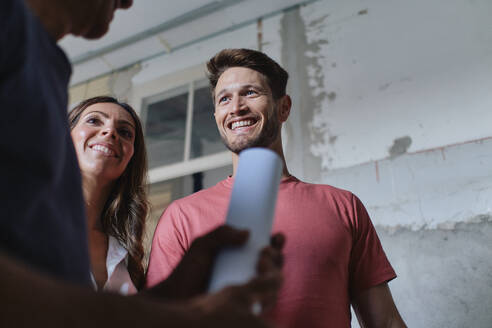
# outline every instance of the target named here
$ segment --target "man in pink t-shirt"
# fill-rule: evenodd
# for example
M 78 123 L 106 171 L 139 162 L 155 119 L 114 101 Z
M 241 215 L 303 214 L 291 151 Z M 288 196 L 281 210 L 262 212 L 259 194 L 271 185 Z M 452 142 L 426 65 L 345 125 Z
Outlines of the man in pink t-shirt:
M 285 91 L 288 75 L 277 63 L 261 52 L 245 49 L 226 49 L 214 56 L 207 64 L 215 109 L 215 119 L 223 141 L 232 153 L 234 173 L 237 167 L 239 151 L 251 147 L 264 147 L 275 151 L 283 160 L 284 168 L 279 190 L 273 227 L 273 232 L 283 232 L 288 240 L 284 248 L 284 282 L 275 307 L 266 311 L 262 314 L 280 327 L 349 327 L 351 319 L 350 308 L 352 304 L 362 327 L 405 327 L 392 298 L 387 282 L 397 276 L 387 259 L 366 210 L 358 198 L 349 192 L 329 186 L 304 183 L 289 174 L 284 158 L 280 130 L 290 113 L 291 101 Z M 147 276 L 147 286 L 153 286 L 168 276 L 189 248 L 194 239 L 224 223 L 234 180 L 234 175 L 210 188 L 173 202 L 165 211 L 157 227 L 154 237 Z

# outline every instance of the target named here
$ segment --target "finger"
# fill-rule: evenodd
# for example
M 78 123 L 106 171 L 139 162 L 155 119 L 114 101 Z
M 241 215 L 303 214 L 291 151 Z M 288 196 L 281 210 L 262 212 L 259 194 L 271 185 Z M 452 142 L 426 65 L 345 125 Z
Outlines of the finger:
M 204 326 L 219 327 L 227 327 L 232 326 L 236 328 L 249 328 L 253 327 L 260 328 L 272 327 L 265 322 L 251 311 L 251 303 L 246 285 L 241 286 L 233 286 L 225 288 L 214 294 L 209 294 L 192 300 L 192 306 L 199 309 L 198 311 L 192 308 L 189 312 L 194 313 L 205 314 L 206 321 L 202 321 Z
M 255 304 L 259 304 L 262 306 L 260 308 L 262 312 L 272 307 L 276 302 L 279 290 L 282 284 L 282 278 L 281 274 L 277 272 L 277 273 L 268 275 L 253 279 L 248 285 L 251 304 L 249 305 L 250 309 L 254 308 Z M 258 312 L 258 306 L 255 311 Z
M 221 248 L 225 246 L 239 246 L 244 244 L 248 240 L 249 236 L 249 231 L 237 229 L 226 225 L 222 225 L 208 233 L 196 239 L 193 243 L 197 248 L 205 248 L 214 252 Z
M 214 237 L 221 247 L 223 245 L 233 246 L 237 246 L 242 245 L 248 240 L 249 236 L 249 231 L 244 229 L 238 229 L 227 225 L 223 225 L 214 230 Z
M 279 271 L 275 271 L 265 275 L 254 278 L 247 283 L 244 287 L 243 292 L 247 293 L 247 298 L 250 302 L 250 306 L 254 301 L 259 301 L 262 303 L 271 298 L 271 295 L 276 295 L 282 284 L 282 275 Z
M 283 255 L 280 251 L 275 249 L 271 247 L 264 247 L 261 252 L 256 267 L 258 274 L 264 274 L 276 270 L 280 270 L 283 265 Z
M 270 275 L 269 277 L 259 278 L 255 278 L 246 284 L 237 286 L 229 286 L 220 291 L 217 295 L 223 299 L 228 300 L 229 306 L 241 312 L 251 314 L 256 304 L 260 304 L 262 311 L 270 307 L 275 303 L 281 282 L 281 278 L 277 275 Z
M 275 233 L 277 234 L 273 234 L 270 239 L 270 245 L 275 248 L 279 250 L 283 249 L 286 239 L 284 234 L 282 233 Z
M 232 309 L 233 308 L 242 313 L 254 316 L 263 311 L 271 307 L 276 302 L 278 291 L 282 283 L 282 276 L 278 271 L 277 273 L 255 278 L 243 285 L 235 286 L 230 286 L 223 289 L 218 293 L 211 296 L 214 296 L 227 301 L 228 306 Z M 257 305 L 261 305 L 259 309 Z

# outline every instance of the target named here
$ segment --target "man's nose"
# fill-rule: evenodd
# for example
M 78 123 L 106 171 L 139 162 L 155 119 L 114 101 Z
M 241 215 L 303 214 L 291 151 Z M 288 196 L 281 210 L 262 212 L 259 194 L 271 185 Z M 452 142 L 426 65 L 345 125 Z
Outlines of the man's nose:
M 244 100 L 243 97 L 239 96 L 234 96 L 232 100 L 231 112 L 235 114 L 238 114 L 246 110 L 246 105 Z

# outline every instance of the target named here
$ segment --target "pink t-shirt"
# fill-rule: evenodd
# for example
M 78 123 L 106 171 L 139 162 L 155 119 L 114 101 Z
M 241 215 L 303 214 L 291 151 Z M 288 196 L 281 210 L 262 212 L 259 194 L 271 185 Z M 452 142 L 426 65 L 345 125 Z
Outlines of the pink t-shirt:
M 304 183 L 293 177 L 282 179 L 280 184 L 273 228 L 273 232 L 283 232 L 286 236 L 286 244 L 284 248 L 284 283 L 279 295 L 277 305 L 265 316 L 281 327 L 350 327 L 350 300 L 352 296 L 368 288 L 390 280 L 396 277 L 395 273 L 387 259 L 370 219 L 362 203 L 352 193 L 329 186 Z M 155 231 L 147 276 L 147 286 L 153 286 L 167 277 L 178 263 L 195 238 L 206 233 L 224 223 L 234 178 L 228 178 L 209 188 L 174 202 L 166 209 Z

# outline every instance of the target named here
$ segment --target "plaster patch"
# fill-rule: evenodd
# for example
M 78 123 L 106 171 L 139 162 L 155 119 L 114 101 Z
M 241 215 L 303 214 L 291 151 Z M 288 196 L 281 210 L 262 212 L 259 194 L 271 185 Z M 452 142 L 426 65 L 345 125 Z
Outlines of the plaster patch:
M 391 83 L 386 83 L 384 84 L 380 86 L 379 86 L 378 90 L 380 91 L 384 91 L 390 87 Z
M 289 148 L 286 152 L 290 159 L 289 166 L 298 175 L 307 181 L 319 181 L 321 170 L 321 160 L 311 152 L 309 147 L 313 140 L 317 140 L 323 135 L 315 133 L 314 120 L 315 113 L 319 106 L 319 102 L 325 98 L 325 92 L 323 82 L 323 73 L 320 65 L 316 62 L 321 47 L 327 47 L 329 43 L 325 36 L 321 36 L 318 44 L 309 46 L 306 35 L 306 25 L 300 15 L 300 8 L 285 12 L 281 19 L 279 30 L 282 42 L 282 63 L 290 74 L 291 78 L 288 85 L 288 92 L 292 95 L 293 107 L 289 120 L 292 131 Z M 315 25 L 321 24 L 324 19 L 330 15 L 321 16 Z M 328 127 L 323 126 L 323 130 Z
M 334 92 L 330 92 L 327 96 L 330 101 L 334 101 L 336 98 L 337 94 Z
M 129 68 L 122 70 L 116 72 L 112 74 L 108 82 L 108 86 L 111 92 L 115 97 L 121 101 L 127 102 L 130 98 L 129 95 L 133 86 L 132 82 L 132 78 L 136 75 L 142 70 L 142 66 L 140 64 L 136 64 Z
M 492 223 L 462 223 L 456 225 L 455 230 L 426 230 L 418 231 L 402 230 L 392 235 L 378 229 L 378 234 L 387 256 L 398 275 L 390 284 L 394 299 L 408 327 L 421 327 L 436 328 L 447 327 L 451 328 L 472 327 L 489 328 L 492 321 L 491 305 L 492 299 L 492 265 L 490 259 L 492 255 L 492 250 L 489 245 L 492 237 Z
M 483 214 L 471 217 L 458 222 L 456 221 L 450 221 L 442 222 L 436 225 L 428 225 L 426 224 L 418 226 L 414 225 L 406 225 L 402 224 L 387 226 L 389 225 L 382 225 L 376 224 L 375 227 L 379 230 L 383 231 L 391 235 L 404 232 L 413 232 L 433 230 L 447 231 L 451 231 L 464 230 L 467 225 L 472 224 L 488 224 L 492 223 L 492 213 L 488 214 Z
M 312 106 L 314 110 L 313 120 L 309 123 L 311 144 L 309 148 L 310 152 L 316 157 L 321 159 L 321 164 L 322 168 L 330 167 L 333 160 L 334 152 L 334 144 L 338 138 L 331 130 L 330 124 L 322 108 L 329 108 L 329 103 L 334 102 L 337 97 L 337 91 L 333 91 L 327 92 L 325 83 L 326 73 L 324 68 L 325 54 L 329 53 L 328 49 L 330 42 L 326 38 L 326 28 L 328 21 L 329 13 L 316 18 L 307 23 L 301 19 L 304 29 L 304 34 L 306 39 L 306 43 L 304 55 L 304 61 L 307 65 L 308 80 L 307 82 L 311 88 L 309 91 L 314 99 Z M 337 66 L 336 62 L 332 62 L 330 67 L 334 68 Z
M 412 143 L 412 139 L 408 136 L 406 136 L 399 138 L 395 139 L 393 144 L 389 149 L 389 154 L 391 158 L 393 158 L 401 155 L 407 152 L 407 151 Z
M 308 26 L 311 28 L 319 28 L 319 25 L 323 25 L 326 19 L 327 18 L 331 15 L 330 14 L 326 14 L 322 16 L 321 17 L 316 19 L 311 22 L 310 22 Z

